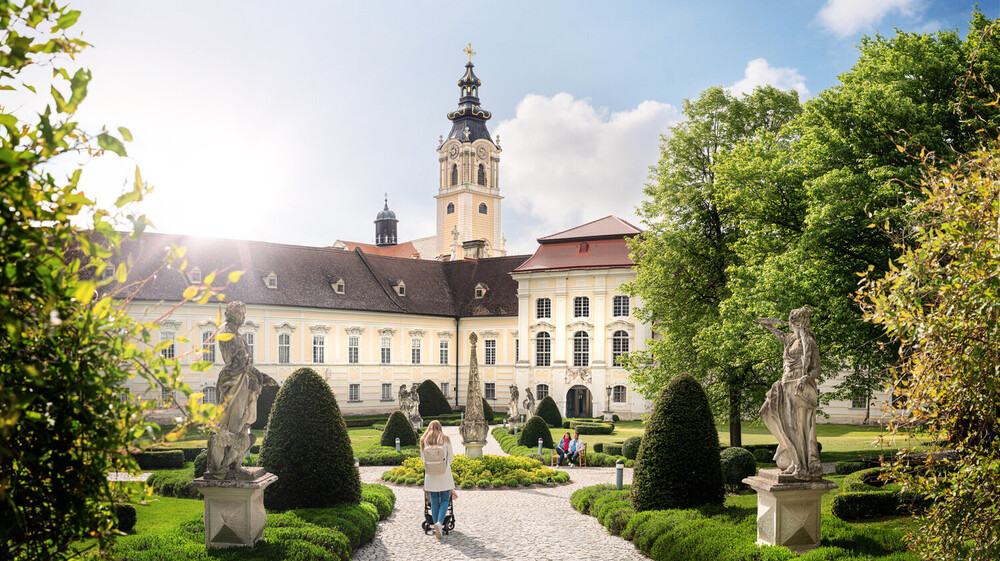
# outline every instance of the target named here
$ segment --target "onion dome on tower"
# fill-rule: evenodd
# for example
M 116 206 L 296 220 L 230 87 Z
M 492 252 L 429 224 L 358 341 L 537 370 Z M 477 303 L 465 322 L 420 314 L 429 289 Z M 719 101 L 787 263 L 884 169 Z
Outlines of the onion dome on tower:
M 376 247 L 393 246 L 397 244 L 397 225 L 398 221 L 393 211 L 388 209 L 387 200 L 387 193 L 386 195 L 384 209 L 378 213 L 375 223 L 375 243 Z
M 447 118 L 454 123 L 447 139 L 456 139 L 464 143 L 470 143 L 478 139 L 486 139 L 493 142 L 485 122 L 491 118 L 491 113 L 481 107 L 478 95 L 478 87 L 483 83 L 475 75 L 473 71 L 474 66 L 471 61 L 471 56 L 476 53 L 470 48 L 466 51 L 469 55 L 469 61 L 466 66 L 466 72 L 458 82 L 461 93 L 458 109 L 447 114 Z

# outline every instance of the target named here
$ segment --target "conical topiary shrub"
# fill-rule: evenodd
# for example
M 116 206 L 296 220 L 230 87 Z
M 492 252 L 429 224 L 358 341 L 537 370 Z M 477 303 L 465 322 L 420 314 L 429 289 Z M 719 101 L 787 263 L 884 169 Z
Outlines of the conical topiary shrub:
M 562 428 L 562 417 L 555 402 L 551 396 L 546 396 L 539 402 L 534 415 L 541 417 L 550 427 Z
M 354 466 L 354 456 L 346 425 L 336 400 L 328 384 L 311 368 L 299 368 L 287 379 L 278 392 L 269 418 L 257 465 L 278 476 L 278 480 L 267 487 L 264 494 L 265 507 L 274 510 L 286 510 L 300 508 L 321 508 L 344 502 L 358 503 L 362 495 L 358 471 Z
M 436 416 L 448 414 L 453 412 L 452 408 L 447 399 L 442 392 L 439 386 L 432 380 L 426 380 L 417 387 L 417 392 L 420 398 L 419 409 L 420 417 Z
M 395 438 L 400 438 L 400 446 L 409 446 L 416 445 L 417 441 L 417 437 L 412 425 L 402 411 L 397 410 L 391 414 L 382 432 L 380 443 L 383 446 L 395 447 Z
M 252 429 L 265 429 L 269 418 L 270 412 L 278 391 L 278 386 L 270 385 L 265 385 L 262 389 L 257 401 L 257 417 L 255 421 L 251 426 Z
M 492 424 L 493 422 L 494 413 L 492 408 L 488 402 L 484 397 L 482 401 L 483 406 L 485 422 L 488 424 Z
M 538 416 L 532 416 L 525 424 L 519 435 L 519 444 L 531 448 L 536 448 L 540 437 L 544 448 L 554 448 L 551 432 L 545 420 Z
M 707 504 L 721 504 L 725 498 L 720 460 L 719 441 L 706 393 L 700 383 L 686 373 L 670 380 L 657 402 L 649 419 L 638 451 L 631 490 L 632 503 L 636 510 L 685 509 Z

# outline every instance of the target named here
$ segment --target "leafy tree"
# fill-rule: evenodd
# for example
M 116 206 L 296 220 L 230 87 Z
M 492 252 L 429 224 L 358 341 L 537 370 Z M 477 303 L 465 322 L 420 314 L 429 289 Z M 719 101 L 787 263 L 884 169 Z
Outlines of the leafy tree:
M 690 375 L 682 374 L 672 378 L 663 390 L 653 409 L 638 451 L 630 494 L 633 505 L 637 511 L 696 507 L 707 504 L 722 504 L 724 497 L 723 478 L 720 461 L 719 441 L 707 395 L 699 382 Z
M 301 508 L 320 508 L 343 502 L 359 503 L 361 495 L 361 485 L 347 428 L 335 397 L 328 384 L 312 368 L 300 368 L 291 375 L 280 388 L 270 415 L 257 464 L 278 476 L 278 480 L 265 488 L 264 501 L 266 508 L 278 510 Z
M 744 235 L 734 247 L 737 257 L 729 267 L 731 294 L 721 308 L 727 312 L 769 308 L 782 313 L 805 304 L 813 310 L 815 330 L 827 370 L 846 370 L 850 373 L 837 392 L 823 397 L 870 399 L 873 392 L 887 385 L 888 366 L 894 362 L 895 350 L 878 327 L 861 321 L 861 311 L 851 297 L 857 286 L 858 273 L 869 270 L 875 279 L 889 272 L 888 263 L 899 254 L 899 248 L 873 224 L 886 224 L 897 229 L 923 195 L 904 186 L 920 179 L 920 162 L 897 149 L 897 144 L 915 144 L 947 161 L 971 145 L 975 125 L 965 122 L 955 107 L 967 97 L 964 77 L 971 66 L 997 63 L 996 49 L 981 42 L 981 30 L 991 22 L 977 13 L 965 42 L 954 31 L 925 34 L 897 32 L 891 39 L 878 35 L 861 39 L 860 56 L 853 68 L 839 77 L 840 83 L 805 103 L 802 114 L 774 135 L 759 136 L 722 155 L 714 168 L 722 199 L 734 212 L 734 223 Z M 996 107 L 979 106 L 986 120 L 996 119 Z M 993 84 L 985 83 L 984 88 L 1000 86 L 992 69 Z M 978 51 L 979 62 L 972 62 L 972 52 Z
M 419 412 L 422 417 L 437 416 L 453 413 L 451 406 L 438 385 L 432 380 L 425 380 L 418 386 L 416 390 L 420 398 Z
M 626 288 L 644 302 L 636 312 L 662 336 L 647 343 L 646 351 L 632 354 L 628 361 L 633 381 L 646 396 L 657 395 L 669 380 L 682 373 L 692 373 L 710 387 L 719 416 L 730 422 L 730 444 L 737 446 L 741 444 L 741 419 L 756 407 L 772 373 L 760 366 L 761 354 L 747 351 L 747 336 L 760 330 L 750 328 L 750 318 L 736 316 L 737 328 L 722 326 L 726 319 L 719 307 L 731 294 L 728 268 L 739 263 L 734 247 L 743 236 L 732 211 L 719 196 L 715 167 L 719 157 L 742 142 L 761 137 L 768 137 L 801 112 L 796 91 L 782 92 L 770 86 L 756 89 L 748 96 L 739 99 L 719 87 L 708 89 L 696 100 L 684 100 L 685 121 L 673 127 L 661 142 L 661 157 L 645 190 L 648 198 L 639 209 L 648 230 L 631 242 L 638 277 Z
M 135 375 L 147 380 L 151 386 L 197 398 L 180 380 L 182 374 L 177 361 L 166 359 L 151 345 L 156 322 L 136 322 L 125 313 L 129 263 L 118 255 L 126 227 L 137 237 L 149 223 L 127 207 L 148 191 L 137 170 L 134 188 L 120 197 L 112 210 L 100 208 L 80 191 L 81 168 L 66 177 L 56 177 L 51 161 L 107 153 L 123 154 L 131 133 L 123 128 L 93 136 L 78 128 L 73 116 L 87 92 L 91 74 L 86 69 L 68 70 L 66 64 L 89 45 L 68 33 L 81 13 L 48 1 L 0 2 L 0 89 L 24 93 L 42 100 L 41 90 L 52 95 L 41 114 L 29 116 L 0 111 L 0 403 L 0 540 L 4 545 L 4 558 L 42 560 L 75 556 L 71 544 L 90 537 L 103 547 L 116 534 L 113 502 L 123 491 L 107 481 L 108 471 L 140 471 L 125 448 L 141 444 L 154 427 L 141 420 L 156 403 L 121 398 L 122 384 Z M 214 417 L 215 407 L 191 400 L 184 406 L 189 419 L 166 439 L 175 439 L 196 421 Z M 41 89 L 32 85 L 30 68 L 35 66 L 51 68 L 52 84 Z M 214 292 L 204 285 L 185 297 L 207 300 Z M 172 247 L 167 259 L 179 260 L 184 251 Z
M 891 425 L 891 434 L 919 432 L 957 452 L 957 457 L 932 468 L 914 469 L 901 463 L 893 466 L 893 474 L 907 489 L 928 497 L 932 505 L 916 517 L 920 527 L 908 535 L 911 547 L 925 559 L 1000 559 L 1000 471 L 997 464 L 1000 447 L 1000 307 L 997 302 L 1000 286 L 1000 149 L 993 128 L 982 147 L 951 163 L 924 156 L 930 164 L 921 190 L 926 199 L 916 206 L 896 241 L 900 255 L 883 277 L 869 269 L 858 296 L 867 321 L 884 329 L 899 347 L 900 361 L 894 375 L 895 394 L 905 399 L 907 411 Z M 996 103 L 996 93 L 987 98 Z

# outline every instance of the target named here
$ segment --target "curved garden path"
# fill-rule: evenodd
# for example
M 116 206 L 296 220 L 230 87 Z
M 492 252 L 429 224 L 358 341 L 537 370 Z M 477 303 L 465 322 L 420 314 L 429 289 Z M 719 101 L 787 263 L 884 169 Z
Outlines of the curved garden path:
M 570 472 L 572 483 L 551 487 L 534 487 L 505 490 L 460 490 L 455 506 L 456 528 L 439 542 L 433 534 L 425 535 L 421 527 L 423 519 L 423 490 L 417 487 L 390 485 L 397 497 L 394 513 L 379 525 L 373 541 L 355 551 L 354 559 L 366 561 L 441 561 L 478 559 L 532 561 L 595 560 L 636 561 L 647 560 L 631 543 L 608 533 L 593 517 L 580 514 L 571 508 L 569 498 L 574 491 L 588 485 L 614 482 L 615 468 L 562 468 Z M 361 467 L 361 479 L 366 482 L 381 482 L 379 477 L 388 467 Z M 484 454 L 503 454 L 497 442 L 490 436 Z M 462 449 L 456 427 L 445 427 L 459 453 Z M 626 484 L 631 480 L 631 469 L 625 469 Z

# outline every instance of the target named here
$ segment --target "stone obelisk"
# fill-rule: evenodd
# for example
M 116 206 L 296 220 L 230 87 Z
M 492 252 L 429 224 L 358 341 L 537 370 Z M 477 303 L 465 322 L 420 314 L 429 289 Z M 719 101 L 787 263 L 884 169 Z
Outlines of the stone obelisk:
M 479 377 L 477 355 L 476 349 L 478 338 L 475 333 L 471 333 L 469 337 L 471 350 L 470 355 L 470 367 L 465 416 L 460 427 L 460 431 L 467 458 L 480 458 L 487 439 L 488 431 L 483 408 L 483 401 L 482 388 Z

